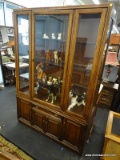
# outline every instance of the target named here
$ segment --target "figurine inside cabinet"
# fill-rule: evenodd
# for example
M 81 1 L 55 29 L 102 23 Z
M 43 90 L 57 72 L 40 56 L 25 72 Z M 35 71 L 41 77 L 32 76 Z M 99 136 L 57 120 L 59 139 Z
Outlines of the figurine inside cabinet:
M 46 63 L 49 63 L 51 58 L 51 54 L 49 50 L 47 50 L 46 53 Z
M 41 79 L 44 72 L 43 73 L 44 66 L 42 62 L 40 62 L 36 67 L 37 73 L 38 71 L 37 75 L 37 79 Z
M 73 93 L 72 89 L 69 94 L 70 100 L 71 98 L 71 103 L 68 108 L 68 110 L 70 110 L 76 106 L 76 105 L 80 107 L 81 105 L 84 106 L 85 106 L 86 93 L 85 92 L 81 95 L 76 95 L 78 94 Z
M 52 105 L 56 99 L 57 95 L 56 97 L 56 94 L 54 90 L 54 87 L 51 85 L 49 85 L 48 90 L 48 98 L 46 100 L 47 102 L 50 98 L 51 100 Z
M 54 63 L 57 64 L 58 64 L 58 51 L 55 50 L 53 53 L 54 55 Z

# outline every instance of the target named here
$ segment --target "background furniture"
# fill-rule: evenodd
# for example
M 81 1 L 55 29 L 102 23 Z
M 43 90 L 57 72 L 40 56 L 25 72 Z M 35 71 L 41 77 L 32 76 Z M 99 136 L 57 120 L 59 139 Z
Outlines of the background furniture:
M 119 86 L 120 85 L 115 83 L 111 83 L 105 84 L 103 82 L 102 86 L 103 85 L 101 92 L 99 93 L 100 95 L 99 96 L 99 100 L 97 105 L 102 108 L 112 110 L 113 108 L 113 106 L 112 106 L 114 102 L 114 99 L 117 93 Z
M 12 72 L 5 67 L 6 64 L 14 63 L 11 61 L 10 55 L 11 57 L 10 53 L 9 55 L 6 49 L 1 49 L 0 55 L 1 67 L 2 71 L 3 83 L 4 85 L 13 84 L 14 79 L 13 81 L 13 79 Z
M 119 45 L 120 43 L 120 34 L 111 34 L 109 45 L 114 44 Z
M 117 52 L 118 60 L 119 62 L 120 60 L 120 34 L 111 34 L 110 39 L 108 51 L 109 49 L 110 53 L 112 51 L 113 52 Z
M 104 72 L 103 70 L 102 80 L 103 78 L 103 81 L 106 76 L 106 71 L 108 67 L 109 64 L 109 67 L 111 71 L 108 78 L 110 82 L 114 82 L 115 84 L 115 80 L 116 82 L 118 75 L 119 67 L 118 63 L 119 65 L 120 55 L 119 56 L 120 52 L 119 54 L 120 48 L 120 34 L 111 34 L 110 37 L 109 46 L 107 52 L 106 62 L 104 62 L 108 64 L 106 65 L 104 67 Z
M 99 158 L 102 160 L 109 160 L 107 159 L 111 160 L 114 159 L 119 160 L 120 154 L 119 150 L 120 146 L 120 114 L 116 113 L 112 111 L 109 112 L 109 113 L 107 125 L 105 134 L 105 138 L 104 145 L 102 153 L 103 154 L 107 155 L 108 153 L 108 156 L 103 156 Z
M 93 123 L 94 117 L 96 113 L 96 102 L 101 80 L 101 69 L 103 65 L 103 53 L 106 40 L 107 32 L 112 6 L 111 4 L 106 4 L 97 6 L 93 5 L 84 6 L 77 6 L 30 9 L 22 9 L 14 11 L 15 33 L 16 74 L 17 100 L 18 116 L 18 120 L 23 123 L 64 145 L 81 154 L 85 140 L 89 137 Z M 29 57 L 27 61 L 29 67 L 24 71 L 24 75 L 29 75 L 23 78 L 23 73 L 20 68 L 21 56 L 23 61 L 24 56 Z
M 119 96 L 118 97 L 119 90 L 118 92 L 119 86 L 119 81 L 118 83 L 119 77 L 119 57 L 120 39 L 120 35 L 118 34 L 111 34 L 109 44 L 108 50 L 103 73 L 102 77 L 103 81 L 103 88 L 101 92 L 99 97 L 98 106 L 104 108 L 109 109 L 115 111 L 118 106 L 118 102 Z M 106 84 L 104 83 L 106 80 Z M 108 74 L 107 72 L 108 70 Z

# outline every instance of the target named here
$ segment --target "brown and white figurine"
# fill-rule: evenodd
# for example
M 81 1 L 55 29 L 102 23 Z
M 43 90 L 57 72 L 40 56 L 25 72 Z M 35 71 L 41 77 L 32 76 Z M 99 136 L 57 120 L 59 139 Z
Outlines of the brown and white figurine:
M 50 62 L 51 54 L 49 50 L 47 50 L 46 53 L 46 63 L 49 63 Z
M 41 79 L 43 74 L 43 70 L 44 66 L 43 63 L 40 62 L 36 67 L 37 72 L 38 70 L 37 79 Z
M 55 64 L 58 64 L 58 51 L 54 51 L 53 54 L 54 54 L 54 58 Z

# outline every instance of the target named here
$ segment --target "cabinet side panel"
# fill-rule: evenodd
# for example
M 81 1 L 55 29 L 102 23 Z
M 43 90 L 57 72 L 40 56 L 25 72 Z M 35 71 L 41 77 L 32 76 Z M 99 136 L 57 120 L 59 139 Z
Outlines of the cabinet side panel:
M 30 123 L 31 121 L 31 107 L 30 103 L 24 100 L 18 98 L 18 102 L 17 100 L 18 106 L 18 116 L 19 120 L 24 121 L 26 123 Z

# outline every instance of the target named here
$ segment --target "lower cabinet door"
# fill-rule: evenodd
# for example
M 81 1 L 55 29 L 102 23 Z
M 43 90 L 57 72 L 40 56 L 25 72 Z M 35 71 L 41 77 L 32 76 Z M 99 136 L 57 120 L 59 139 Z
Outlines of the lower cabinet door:
M 36 129 L 41 132 L 44 132 L 45 124 L 45 113 L 40 111 L 40 110 L 35 108 L 34 106 L 32 109 L 32 127 Z
M 61 119 L 57 117 L 47 116 L 46 115 L 46 120 L 45 124 L 46 122 L 45 128 L 46 126 L 45 130 L 46 134 L 53 138 L 58 139 L 60 139 L 61 127 Z
M 65 134 L 65 140 L 75 146 L 78 146 L 79 141 L 80 137 L 80 125 L 75 124 L 75 123 L 68 120 L 66 121 Z
M 66 121 L 64 123 L 64 141 L 65 145 L 66 145 L 71 148 L 77 151 L 78 153 L 78 150 L 81 154 L 85 140 L 86 132 L 87 127 L 85 125 L 74 123 L 76 122 L 66 119 Z
M 60 135 L 61 125 L 61 119 L 57 117 L 56 118 L 56 114 L 54 117 L 54 114 L 50 113 L 52 114 L 48 114 L 46 110 L 46 112 L 41 110 L 41 109 L 33 107 L 32 110 L 32 127 L 41 132 L 45 133 L 46 135 L 55 139 L 58 139 Z
M 31 104 L 28 102 L 22 99 L 18 98 L 17 101 L 18 106 L 17 104 L 18 108 L 18 118 L 19 120 L 24 122 L 25 123 L 29 125 L 31 122 Z

